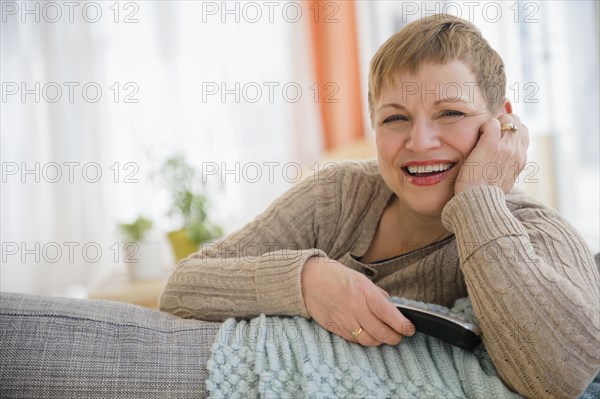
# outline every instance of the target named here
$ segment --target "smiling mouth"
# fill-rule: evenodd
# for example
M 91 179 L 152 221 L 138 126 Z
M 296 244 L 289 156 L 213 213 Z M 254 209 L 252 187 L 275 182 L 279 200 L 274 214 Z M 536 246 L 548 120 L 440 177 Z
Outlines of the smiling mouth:
M 428 177 L 437 175 L 445 172 L 449 170 L 457 164 L 453 162 L 449 162 L 447 163 L 439 163 L 423 165 L 412 165 L 406 166 L 401 168 L 405 173 L 413 177 Z

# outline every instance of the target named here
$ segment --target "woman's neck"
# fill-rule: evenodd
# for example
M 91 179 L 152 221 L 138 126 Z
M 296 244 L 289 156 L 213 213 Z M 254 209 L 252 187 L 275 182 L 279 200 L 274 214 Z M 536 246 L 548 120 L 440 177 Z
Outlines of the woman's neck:
M 398 198 L 394 195 L 390 200 L 378 224 L 372 241 L 368 249 L 361 257 L 361 262 L 368 263 L 396 257 L 422 248 L 449 237 L 451 233 L 445 229 L 439 217 L 427 217 L 423 215 L 419 215 L 402 206 Z
M 397 222 L 396 229 L 398 233 L 397 238 L 405 243 L 413 244 L 417 248 L 421 248 L 449 237 L 452 233 L 445 228 L 441 220 L 441 216 L 431 216 L 418 214 L 407 207 L 395 196 L 391 205 L 393 218 Z

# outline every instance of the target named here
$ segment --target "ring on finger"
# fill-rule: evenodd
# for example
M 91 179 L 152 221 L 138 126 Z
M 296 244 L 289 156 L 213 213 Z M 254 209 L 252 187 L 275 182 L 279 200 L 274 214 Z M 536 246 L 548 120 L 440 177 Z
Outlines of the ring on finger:
M 361 327 L 356 330 L 352 331 L 351 334 L 356 340 L 360 334 L 364 331 L 362 327 Z
M 505 131 L 511 131 L 515 132 L 519 129 L 513 124 L 511 123 L 504 123 L 506 124 L 501 124 L 500 129 L 502 132 Z

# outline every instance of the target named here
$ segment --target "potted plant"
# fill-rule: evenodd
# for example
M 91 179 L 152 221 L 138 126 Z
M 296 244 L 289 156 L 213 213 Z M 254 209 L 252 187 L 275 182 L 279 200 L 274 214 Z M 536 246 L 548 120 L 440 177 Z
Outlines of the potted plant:
M 144 217 L 140 216 L 133 223 L 127 224 L 119 224 L 118 226 L 121 233 L 128 241 L 140 243 L 139 242 L 143 241 L 148 232 L 150 231 L 153 225 L 152 221 Z
M 123 260 L 127 267 L 130 280 L 134 281 L 141 280 L 147 280 L 157 278 L 161 271 L 162 266 L 160 263 L 160 249 L 157 243 L 149 240 L 148 236 L 153 226 L 153 221 L 140 215 L 134 222 L 118 224 L 119 230 L 124 240 L 123 248 L 125 252 Z
M 209 219 L 207 212 L 208 198 L 202 174 L 195 168 L 188 163 L 182 155 L 176 155 L 167 159 L 163 164 L 159 173 L 163 184 L 169 191 L 171 199 L 171 207 L 168 215 L 178 217 L 182 227 L 167 234 L 177 261 L 181 260 L 199 249 L 200 243 L 220 237 L 223 233 L 221 227 L 212 223 Z

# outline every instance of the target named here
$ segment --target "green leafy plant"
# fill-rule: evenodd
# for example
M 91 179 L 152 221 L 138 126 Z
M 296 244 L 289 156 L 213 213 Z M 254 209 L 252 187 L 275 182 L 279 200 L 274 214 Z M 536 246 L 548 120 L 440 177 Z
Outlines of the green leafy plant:
M 140 216 L 133 223 L 125 224 L 119 224 L 118 227 L 121 233 L 125 238 L 126 240 L 134 242 L 139 242 L 143 241 L 146 235 L 151 229 L 153 225 L 152 221 L 144 217 Z
M 210 222 L 207 214 L 208 198 L 205 185 L 202 174 L 194 167 L 188 163 L 182 155 L 178 154 L 167 159 L 163 164 L 159 172 L 163 184 L 168 190 L 171 197 L 171 207 L 169 211 L 169 216 L 179 216 L 187 233 L 188 238 L 193 242 L 198 245 L 203 242 L 217 238 L 223 235 L 221 227 Z

